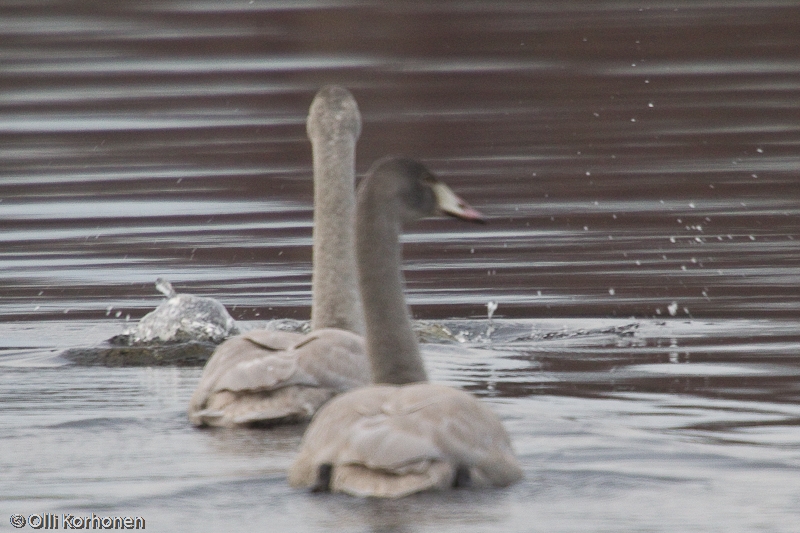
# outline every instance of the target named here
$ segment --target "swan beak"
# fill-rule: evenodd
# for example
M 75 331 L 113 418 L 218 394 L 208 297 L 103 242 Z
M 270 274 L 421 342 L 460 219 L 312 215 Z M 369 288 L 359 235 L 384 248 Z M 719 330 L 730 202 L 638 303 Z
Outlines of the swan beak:
M 445 214 L 469 221 L 485 223 L 485 219 L 482 213 L 473 208 L 457 195 L 445 184 L 437 181 L 431 185 L 436 198 L 438 208 Z

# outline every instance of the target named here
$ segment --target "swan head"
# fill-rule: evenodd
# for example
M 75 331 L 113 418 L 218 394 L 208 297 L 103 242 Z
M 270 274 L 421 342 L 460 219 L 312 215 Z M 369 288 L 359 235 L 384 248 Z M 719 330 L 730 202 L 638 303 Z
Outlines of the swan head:
M 355 141 L 359 137 L 361 130 L 361 116 L 356 101 L 350 92 L 343 87 L 335 85 L 328 85 L 321 88 L 317 93 L 310 107 L 306 125 L 308 137 L 312 139 L 317 138 L 323 138 L 328 141 L 335 140 L 342 137 L 349 136 Z
M 483 215 L 458 196 L 444 183 L 422 164 L 414 160 L 400 157 L 389 157 L 376 162 L 368 174 L 368 179 L 381 181 L 380 187 L 375 188 L 381 196 L 395 196 L 400 198 L 401 216 L 404 223 L 421 218 L 440 215 L 446 215 L 474 222 L 485 222 Z M 382 202 L 381 205 L 389 206 L 392 202 Z

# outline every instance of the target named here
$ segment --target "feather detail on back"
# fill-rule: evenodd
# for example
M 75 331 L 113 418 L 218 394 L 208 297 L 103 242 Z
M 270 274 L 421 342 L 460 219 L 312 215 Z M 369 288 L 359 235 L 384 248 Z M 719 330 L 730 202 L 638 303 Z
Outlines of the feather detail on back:
M 207 364 L 189 406 L 189 420 L 196 425 L 226 426 L 247 425 L 268 425 L 308 420 L 319 407 L 336 394 L 368 383 L 370 374 L 362 337 L 346 331 L 334 329 L 321 329 L 305 335 L 285 332 L 256 331 L 234 337 L 219 346 Z
M 522 474 L 508 437 L 498 417 L 487 407 L 465 392 L 445 386 L 427 383 L 399 386 L 381 385 L 355 390 L 339 396 L 324 406 L 312 421 L 304 437 L 299 454 L 289 472 L 289 481 L 293 486 L 308 487 L 318 482 L 320 469 L 330 468 L 329 490 L 360 496 L 399 497 L 425 490 L 449 488 L 466 479 L 473 485 L 507 486 L 520 479 Z

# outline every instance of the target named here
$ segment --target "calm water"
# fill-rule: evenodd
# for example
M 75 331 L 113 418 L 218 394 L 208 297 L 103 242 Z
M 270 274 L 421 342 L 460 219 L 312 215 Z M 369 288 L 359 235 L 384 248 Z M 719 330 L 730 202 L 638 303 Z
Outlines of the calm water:
M 144 517 L 151 531 L 583 531 L 795 532 L 800 521 L 800 54 L 800 9 L 795 1 L 504 2 L 194 2 L 0 2 L 0 472 L 0 529 L 9 530 L 8 515 L 52 512 Z M 404 238 L 409 299 L 417 318 L 444 324 L 461 342 L 427 342 L 423 351 L 433 378 L 477 393 L 504 418 L 526 472 L 525 481 L 506 490 L 453 492 L 382 503 L 288 489 L 284 475 L 303 429 L 200 431 L 189 426 L 184 413 L 200 368 L 78 368 L 58 356 L 64 349 L 95 344 L 121 332 L 160 302 L 154 279 L 164 276 L 181 292 L 217 297 L 246 328 L 273 318 L 308 319 L 310 301 L 311 157 L 303 123 L 313 95 L 326 82 L 347 85 L 358 100 L 364 120 L 356 164 L 359 174 L 387 152 L 419 157 L 490 219 L 483 227 L 436 219 L 416 224 Z M 489 300 L 499 303 L 493 323 L 485 317 Z

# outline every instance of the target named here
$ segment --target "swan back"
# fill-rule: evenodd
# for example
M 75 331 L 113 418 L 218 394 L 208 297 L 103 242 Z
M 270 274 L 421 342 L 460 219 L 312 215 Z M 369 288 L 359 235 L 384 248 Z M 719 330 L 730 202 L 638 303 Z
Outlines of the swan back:
M 324 480 L 328 490 L 360 496 L 399 497 L 425 490 L 444 489 L 466 482 L 473 486 L 506 486 L 520 480 L 522 472 L 512 450 L 509 438 L 497 416 L 487 407 L 465 392 L 438 384 L 419 383 L 402 386 L 381 385 L 355 390 L 335 398 L 320 410 L 304 437 L 304 442 L 316 443 L 317 447 L 304 445 L 289 472 L 289 482 L 295 486 L 311 486 L 320 483 L 319 472 L 328 470 L 325 465 L 332 465 L 330 479 Z M 323 425 L 316 420 L 326 420 Z
M 294 333 L 257 330 L 234 337 L 219 346 L 205 367 L 198 386 L 190 401 L 189 418 L 192 424 L 216 426 L 265 425 L 306 420 L 314 414 L 318 408 L 338 393 L 368 384 L 369 368 L 362 337 L 347 331 L 335 329 L 321 329 L 305 335 Z

